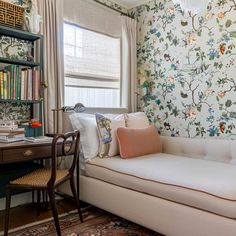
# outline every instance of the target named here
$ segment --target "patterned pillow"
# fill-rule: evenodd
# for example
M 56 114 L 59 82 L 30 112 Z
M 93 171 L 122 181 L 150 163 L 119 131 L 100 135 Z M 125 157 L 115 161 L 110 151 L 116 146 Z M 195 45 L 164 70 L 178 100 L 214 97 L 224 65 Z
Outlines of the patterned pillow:
M 125 118 L 123 114 L 118 114 L 120 115 L 114 114 L 102 114 L 96 113 L 96 118 L 99 137 L 99 144 L 100 142 L 99 149 L 99 157 L 110 157 L 115 156 L 119 154 L 119 147 L 116 132 L 117 134 L 117 128 L 121 127 L 125 127 Z

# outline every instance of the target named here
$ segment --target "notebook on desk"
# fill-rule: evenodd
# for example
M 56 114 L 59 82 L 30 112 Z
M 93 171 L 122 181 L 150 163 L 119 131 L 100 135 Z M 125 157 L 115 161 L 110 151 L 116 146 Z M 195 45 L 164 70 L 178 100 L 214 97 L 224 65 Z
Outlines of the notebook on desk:
M 52 141 L 53 138 L 51 137 L 43 136 L 40 136 L 36 137 L 26 137 L 24 140 L 28 142 L 35 142 L 33 143 L 38 142 L 47 142 Z
M 0 139 L 0 143 L 10 143 L 24 141 L 25 140 L 24 136 L 23 138 L 21 137 L 19 138 L 14 138 Z

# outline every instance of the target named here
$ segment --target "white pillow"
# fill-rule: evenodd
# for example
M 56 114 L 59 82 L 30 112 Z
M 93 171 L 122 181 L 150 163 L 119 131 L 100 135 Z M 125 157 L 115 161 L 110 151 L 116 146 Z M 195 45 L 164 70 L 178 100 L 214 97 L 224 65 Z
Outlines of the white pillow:
M 110 157 L 115 156 L 119 154 L 119 146 L 117 138 L 117 129 L 120 127 L 125 127 L 125 119 L 124 114 L 102 114 L 96 113 L 97 126 L 99 138 L 99 144 L 100 142 L 99 149 L 99 157 Z
M 88 114 L 84 113 L 75 113 L 70 116 L 71 123 L 74 130 L 79 130 L 80 132 L 80 141 L 84 158 L 85 160 L 91 159 L 98 156 L 99 146 L 99 139 L 97 129 L 97 125 L 95 117 L 95 115 Z
M 145 113 L 143 112 L 137 112 L 135 113 L 131 113 L 125 114 L 126 122 L 126 127 L 131 128 L 146 128 L 150 126 L 149 121 Z

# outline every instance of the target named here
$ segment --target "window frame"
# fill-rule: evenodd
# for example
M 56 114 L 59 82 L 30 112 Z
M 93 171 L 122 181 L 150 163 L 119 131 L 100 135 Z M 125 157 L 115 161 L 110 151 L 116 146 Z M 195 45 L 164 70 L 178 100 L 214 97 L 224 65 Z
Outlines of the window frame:
M 122 38 L 121 36 L 119 37 L 112 36 L 108 34 L 102 33 L 98 31 L 92 30 L 88 28 L 82 26 L 78 24 L 70 22 L 64 20 L 63 23 L 63 27 L 65 23 L 66 24 L 86 30 L 92 32 L 110 37 L 115 39 L 119 39 L 120 43 L 120 79 L 109 79 L 104 76 L 96 76 L 92 77 L 91 75 L 81 74 L 76 74 L 68 73 L 64 72 L 64 80 L 67 76 L 67 78 L 78 79 L 84 79 L 91 80 L 117 82 L 119 81 L 119 91 L 120 89 L 119 96 L 120 98 L 118 102 L 119 103 L 119 107 L 112 107 L 110 108 L 118 109 L 122 108 L 122 63 Z M 87 88 L 106 89 L 111 89 L 118 90 L 118 88 L 97 87 L 90 86 L 66 85 L 64 81 L 64 91 L 66 87 L 75 88 Z M 64 40 L 63 43 L 63 47 L 64 49 L 65 44 Z M 70 46 L 74 46 L 76 49 L 76 46 L 71 44 Z M 64 38 L 64 31 L 63 33 L 63 40 Z M 64 58 L 65 60 L 65 56 L 64 54 Z

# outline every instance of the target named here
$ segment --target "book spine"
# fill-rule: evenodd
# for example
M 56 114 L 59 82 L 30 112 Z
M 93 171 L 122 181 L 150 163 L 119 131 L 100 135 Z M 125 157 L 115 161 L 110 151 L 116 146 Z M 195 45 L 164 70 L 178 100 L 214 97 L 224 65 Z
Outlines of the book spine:
M 11 99 L 14 99 L 14 67 L 16 66 L 12 65 L 9 67 L 11 68 L 10 71 L 10 95 Z
M 21 85 L 20 96 L 21 101 L 22 100 L 26 99 L 24 97 L 24 90 L 25 92 L 24 85 L 25 80 L 24 82 L 25 79 L 24 74 L 25 76 L 24 70 L 22 70 L 20 71 L 21 75 Z
M 16 99 L 16 95 L 17 85 L 17 67 L 19 66 L 14 66 L 14 80 L 13 95 L 13 99 Z
M 25 97 L 24 95 L 24 100 L 27 100 L 28 98 L 28 70 L 25 70 L 24 72 L 25 84 L 24 82 L 25 86 L 24 84 L 24 91 L 25 89 L 24 93 Z
M 18 84 L 19 70 L 19 66 L 16 66 L 15 77 L 15 99 L 18 99 Z
M 38 99 L 36 100 L 40 100 L 41 96 L 41 73 L 40 75 L 41 71 L 39 70 L 37 70 L 37 87 L 38 87 L 37 89 Z
M 20 100 L 21 96 L 20 97 L 21 87 L 21 69 L 18 65 L 16 68 L 16 99 L 19 100 Z
M 0 71 L 0 99 L 3 99 L 3 71 Z
M 35 100 L 36 100 L 36 95 L 35 91 L 36 83 L 36 75 L 35 77 L 36 73 L 36 72 L 35 68 L 32 72 L 32 99 Z
M 28 69 L 28 100 L 32 100 L 32 81 L 33 83 L 32 78 L 32 73 L 33 75 L 32 70 L 33 69 Z
M 7 71 L 4 71 L 3 76 L 3 91 L 4 89 L 3 93 L 4 95 L 3 98 L 6 99 L 7 99 Z
M 11 72 L 7 71 L 7 99 L 11 99 L 10 92 L 10 73 Z

